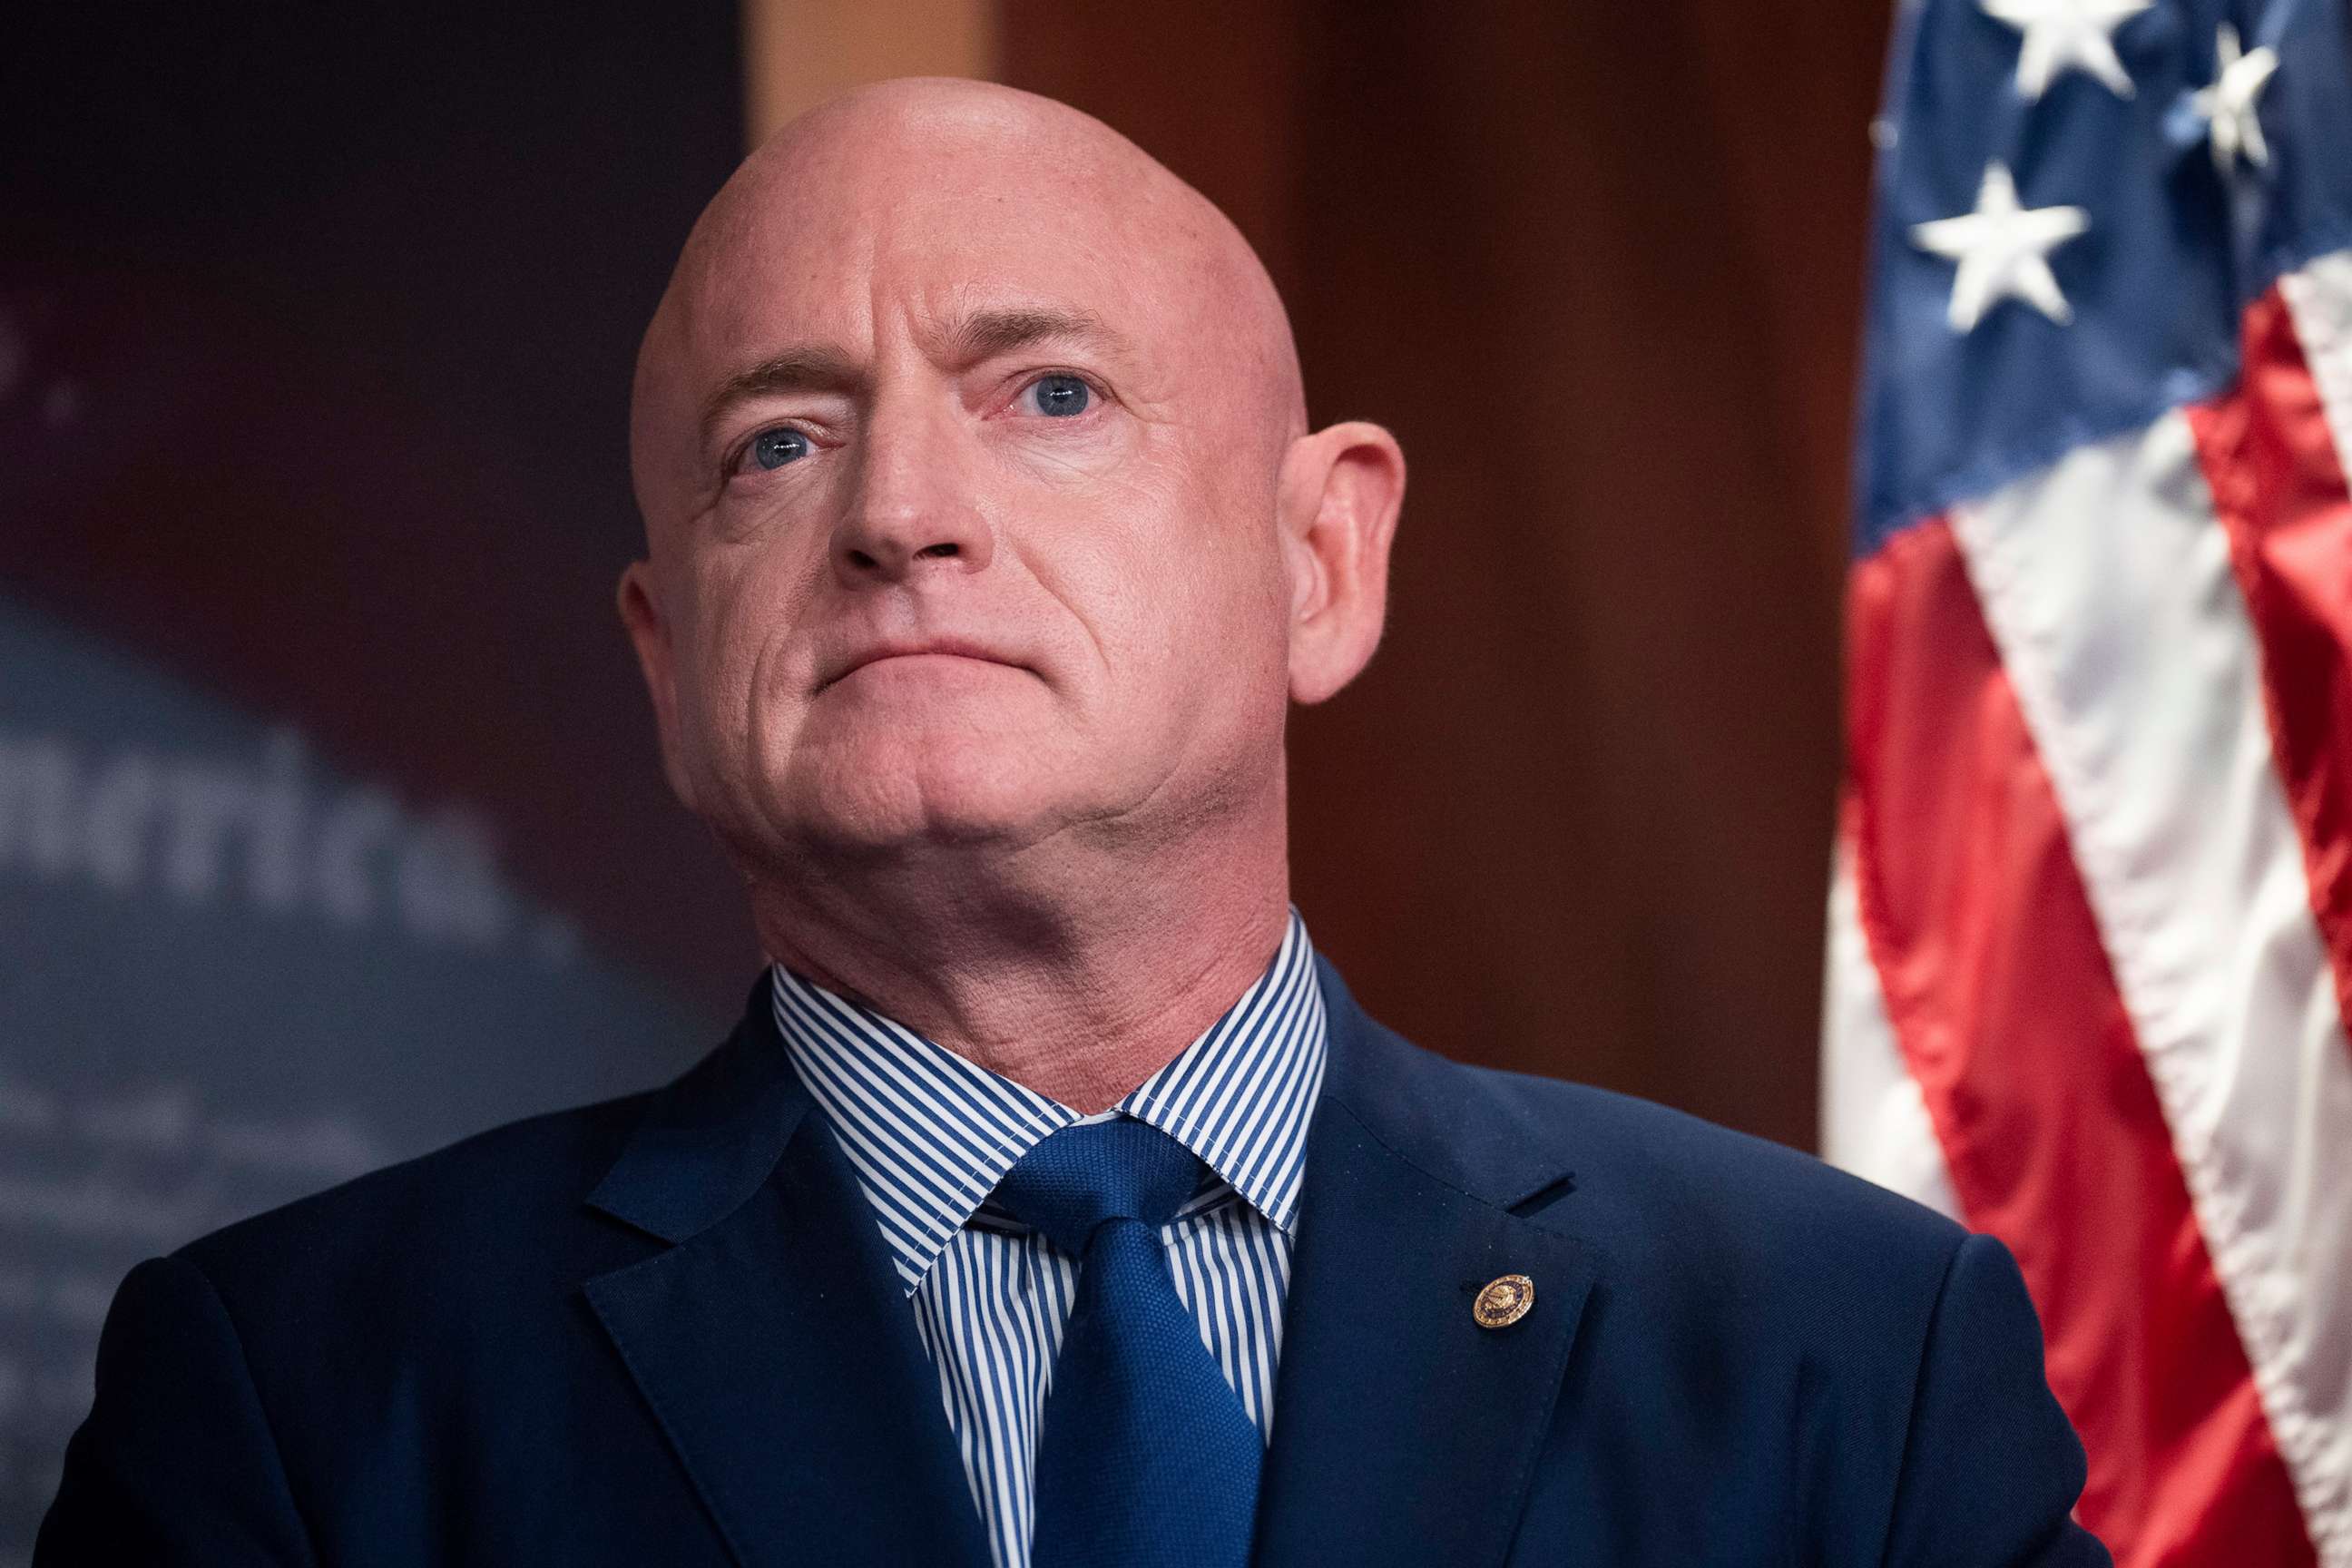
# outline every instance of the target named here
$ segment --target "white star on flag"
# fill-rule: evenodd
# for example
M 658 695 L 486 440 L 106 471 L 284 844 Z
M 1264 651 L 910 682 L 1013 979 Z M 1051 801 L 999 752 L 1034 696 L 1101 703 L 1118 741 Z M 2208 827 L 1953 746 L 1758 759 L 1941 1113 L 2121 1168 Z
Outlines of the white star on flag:
M 2190 96 L 2193 110 L 2209 122 L 2210 140 L 2216 165 L 2226 178 L 2234 159 L 2242 155 L 2251 166 L 2266 167 L 2269 156 L 2257 112 L 2257 100 L 2281 62 L 2275 52 L 2265 46 L 2242 54 L 2240 38 L 2234 27 L 2225 23 L 2219 27 L 2216 48 L 2217 79 Z
M 2135 85 L 2115 50 L 2112 34 L 2125 20 L 2150 8 L 2153 0 L 1977 0 L 1982 12 L 2023 32 L 2015 82 L 2020 94 L 2029 101 L 2039 100 L 2056 72 L 2071 65 L 2085 70 L 2123 99 L 2135 96 Z
M 2072 321 L 2072 310 L 2047 263 L 2047 255 L 2056 246 L 2084 232 L 2090 225 L 2086 213 L 2075 205 L 2021 209 L 2010 169 L 1998 160 L 1987 164 L 1972 214 L 1916 224 L 1909 231 L 1916 246 L 1958 262 L 1947 316 L 1953 331 L 1969 332 L 1991 306 L 2006 297 L 2022 300 L 2062 326 Z

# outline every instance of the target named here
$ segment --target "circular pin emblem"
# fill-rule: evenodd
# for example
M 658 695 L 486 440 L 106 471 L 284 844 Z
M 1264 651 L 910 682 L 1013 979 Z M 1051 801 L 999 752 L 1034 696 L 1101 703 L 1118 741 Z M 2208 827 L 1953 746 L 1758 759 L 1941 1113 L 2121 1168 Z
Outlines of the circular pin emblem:
M 1501 1329 L 1517 1322 L 1531 1310 L 1535 1300 L 1535 1289 L 1531 1279 L 1525 1275 L 1512 1274 L 1500 1277 L 1489 1282 L 1479 1292 L 1473 1305 L 1474 1319 L 1483 1329 Z

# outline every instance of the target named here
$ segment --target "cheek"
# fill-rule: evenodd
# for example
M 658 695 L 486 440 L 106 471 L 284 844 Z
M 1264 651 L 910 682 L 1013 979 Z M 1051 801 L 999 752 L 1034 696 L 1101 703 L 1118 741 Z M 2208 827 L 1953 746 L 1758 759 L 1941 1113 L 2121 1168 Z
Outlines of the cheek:
M 784 656 L 809 597 L 806 571 L 780 549 L 745 542 L 705 551 L 692 573 L 691 656 L 681 674 L 680 709 L 722 774 L 741 777 L 741 763 L 752 752 L 772 742 L 778 721 L 791 726 L 798 714 L 774 711 L 796 695 Z
M 1278 709 L 1286 692 L 1286 592 L 1270 517 L 1252 517 L 1246 502 L 1194 489 L 1133 495 L 1115 513 L 1118 525 L 1103 531 L 1100 542 L 1065 555 L 1080 602 L 1097 605 L 1091 620 L 1122 710 L 1115 717 L 1128 723 L 1198 725 L 1202 714 L 1229 708 L 1261 709 L 1271 700 Z
M 1286 641 L 1286 591 L 1269 496 L 1239 482 L 1242 476 L 1219 473 L 1223 487 L 1203 487 L 1191 499 L 1187 514 L 1171 520 L 1171 534 L 1160 553 L 1179 573 L 1170 595 L 1179 610 L 1166 617 L 1173 658 L 1223 668 L 1238 679 L 1260 672 L 1270 656 L 1278 663 Z

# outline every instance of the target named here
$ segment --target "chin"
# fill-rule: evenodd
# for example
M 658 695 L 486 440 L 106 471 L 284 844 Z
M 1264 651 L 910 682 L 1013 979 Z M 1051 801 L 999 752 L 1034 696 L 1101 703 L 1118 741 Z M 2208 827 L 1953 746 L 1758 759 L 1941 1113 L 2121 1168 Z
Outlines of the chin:
M 828 747 L 816 766 L 795 769 L 784 816 L 805 825 L 812 839 L 847 849 L 872 852 L 985 844 L 1013 846 L 1036 841 L 1073 816 L 1076 804 L 1066 797 L 1071 784 L 1084 771 L 1057 758 L 1050 747 L 1024 743 L 1019 736 L 930 736 L 901 731 L 862 745 Z

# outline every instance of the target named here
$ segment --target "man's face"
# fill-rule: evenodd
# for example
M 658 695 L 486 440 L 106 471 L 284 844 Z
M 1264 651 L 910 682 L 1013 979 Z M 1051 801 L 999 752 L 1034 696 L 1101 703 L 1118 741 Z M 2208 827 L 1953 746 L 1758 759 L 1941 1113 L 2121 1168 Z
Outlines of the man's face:
M 900 121 L 832 136 L 752 167 L 691 248 L 641 379 L 636 460 L 655 543 L 650 584 L 666 640 L 672 776 L 691 804 L 738 847 L 771 855 L 820 845 L 832 853 L 976 841 L 1024 849 L 1061 834 L 1167 833 L 1223 801 L 1261 795 L 1280 766 L 1290 591 L 1275 523 L 1276 479 L 1289 432 L 1253 327 L 1237 323 L 1235 289 L 1172 180 L 1155 186 L 1085 151 L 1008 144 L 1003 127 Z

